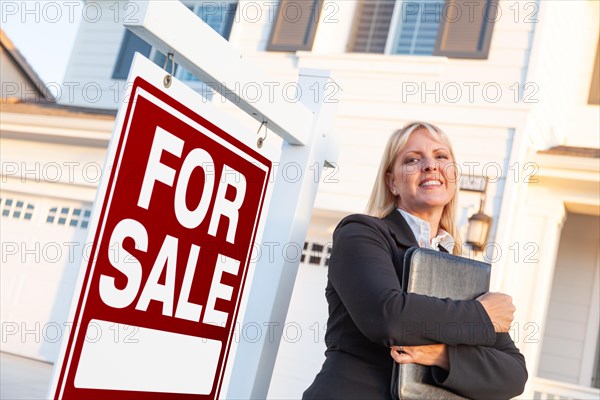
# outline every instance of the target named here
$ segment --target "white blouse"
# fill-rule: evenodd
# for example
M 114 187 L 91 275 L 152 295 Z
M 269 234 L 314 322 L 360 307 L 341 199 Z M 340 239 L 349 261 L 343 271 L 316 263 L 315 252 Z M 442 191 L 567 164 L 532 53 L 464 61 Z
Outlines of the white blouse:
M 443 229 L 438 229 L 438 235 L 429 241 L 431 228 L 429 222 L 421 219 L 401 209 L 397 209 L 407 222 L 417 241 L 420 247 L 432 249 L 439 251 L 438 245 L 440 245 L 446 249 L 450 253 L 452 253 L 455 242 L 451 235 Z

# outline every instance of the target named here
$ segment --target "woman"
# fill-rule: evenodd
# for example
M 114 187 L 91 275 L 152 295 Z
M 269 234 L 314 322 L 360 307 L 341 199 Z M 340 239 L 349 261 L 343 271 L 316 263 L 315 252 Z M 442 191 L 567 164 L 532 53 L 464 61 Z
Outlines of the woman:
M 421 246 L 460 255 L 460 240 L 455 224 L 455 207 L 458 188 L 454 154 L 448 138 L 439 128 L 425 122 L 413 122 L 394 133 L 388 142 L 367 209 L 368 215 L 351 215 L 342 220 L 334 232 L 326 295 L 329 306 L 329 315 L 326 337 L 326 358 L 321 371 L 304 394 L 303 399 L 392 399 L 391 386 L 393 362 L 430 365 L 435 383 L 467 398 L 507 399 L 522 393 L 527 376 L 524 359 L 507 333 L 515 310 L 510 297 L 500 293 L 487 293 L 476 300 L 455 301 L 402 292 L 400 285 L 404 252 L 410 247 Z M 446 324 L 452 324 L 452 337 L 443 336 Z

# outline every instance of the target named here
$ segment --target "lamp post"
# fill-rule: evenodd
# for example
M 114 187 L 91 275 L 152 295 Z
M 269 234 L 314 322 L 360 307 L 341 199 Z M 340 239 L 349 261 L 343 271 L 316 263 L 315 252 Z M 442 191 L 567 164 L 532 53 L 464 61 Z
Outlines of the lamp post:
M 475 251 L 482 251 L 486 246 L 492 222 L 492 218 L 483 212 L 485 203 L 485 192 L 481 195 L 480 207 L 479 211 L 468 219 L 469 223 L 468 228 L 466 241 Z

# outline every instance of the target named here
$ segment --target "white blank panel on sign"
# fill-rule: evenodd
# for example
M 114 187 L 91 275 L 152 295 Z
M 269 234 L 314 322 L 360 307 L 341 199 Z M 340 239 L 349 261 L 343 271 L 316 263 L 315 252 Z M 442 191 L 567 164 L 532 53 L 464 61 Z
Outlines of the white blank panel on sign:
M 75 386 L 79 388 L 96 389 L 143 390 L 149 392 L 201 394 L 210 394 L 213 385 L 221 348 L 220 341 L 145 328 L 128 326 L 100 320 L 92 320 L 88 326 L 79 366 L 75 378 Z M 115 335 L 114 332 L 136 332 L 126 338 L 126 335 Z M 199 368 L 189 368 L 195 364 Z

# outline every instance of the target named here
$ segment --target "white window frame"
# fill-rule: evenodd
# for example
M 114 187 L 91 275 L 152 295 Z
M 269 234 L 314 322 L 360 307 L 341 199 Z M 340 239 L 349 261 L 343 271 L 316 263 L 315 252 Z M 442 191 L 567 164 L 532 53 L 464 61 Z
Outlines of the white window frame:
M 484 12 L 481 17 L 477 16 L 476 25 L 471 24 L 466 20 L 455 20 L 456 16 L 452 16 L 452 21 L 444 20 L 444 16 L 451 10 L 450 6 L 458 7 L 456 3 L 449 0 L 381 0 L 375 7 L 366 0 L 359 5 L 367 5 L 369 9 L 376 13 L 373 17 L 355 11 L 352 30 L 352 34 L 347 43 L 348 52 L 367 53 L 377 53 L 387 55 L 439 57 L 441 59 L 451 58 L 462 59 L 485 60 L 489 58 L 497 12 L 498 12 L 497 2 L 490 0 L 483 0 Z M 420 6 L 415 15 L 408 6 L 413 2 Z M 411 18 L 405 20 L 409 25 L 404 25 L 403 12 L 411 11 Z M 463 42 L 461 36 L 465 34 L 476 35 Z M 428 17 L 438 14 L 437 22 Z M 377 37 L 372 35 L 374 27 L 377 27 Z M 381 9 L 377 6 L 382 4 L 386 7 Z M 395 53 L 396 49 L 403 52 L 402 54 Z M 402 44 L 402 48 L 398 48 L 398 44 Z M 408 54 L 411 50 L 415 54 Z M 408 28 L 405 32 L 403 27 Z M 496 3 L 496 7 L 491 6 Z
M 395 44 L 397 33 L 400 26 L 401 13 L 403 0 L 396 0 L 389 29 L 385 47 L 384 54 L 390 55 Z

